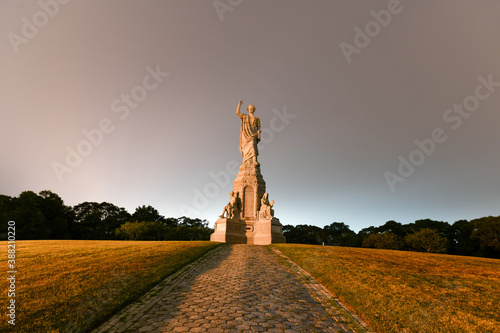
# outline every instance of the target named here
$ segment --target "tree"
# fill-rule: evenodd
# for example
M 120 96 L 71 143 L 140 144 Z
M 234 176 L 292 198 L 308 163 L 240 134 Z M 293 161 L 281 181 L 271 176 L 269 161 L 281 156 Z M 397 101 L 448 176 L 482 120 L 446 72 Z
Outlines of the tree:
M 471 221 L 473 228 L 471 238 L 479 241 L 480 248 L 485 252 L 484 254 L 489 257 L 500 257 L 500 216 L 498 217 L 488 216 L 490 217 L 485 217 Z
M 123 208 L 118 207 L 110 203 L 104 202 L 100 203 L 92 202 L 84 202 L 74 207 L 75 221 L 72 230 L 72 235 L 74 239 L 113 239 L 116 237 L 115 230 L 131 218 L 130 214 Z
M 393 233 L 389 232 L 382 233 L 373 233 L 367 236 L 363 241 L 362 246 L 365 247 L 381 249 L 385 249 L 398 250 L 400 247 L 400 242 L 397 235 Z
M 161 215 L 160 214 L 155 208 L 149 205 L 148 206 L 144 205 L 136 208 L 135 212 L 132 215 L 132 220 L 135 221 L 161 222 L 165 222 L 165 217 Z
M 466 220 L 460 220 L 451 225 L 447 236 L 448 240 L 449 248 L 448 252 L 451 254 L 464 255 L 479 255 L 480 250 L 481 252 L 479 241 L 476 239 L 471 238 L 472 233 L 474 228 L 473 223 Z
M 441 235 L 438 231 L 426 228 L 424 228 L 412 234 L 408 234 L 405 238 L 405 242 L 409 249 L 413 251 L 433 253 L 442 253 L 446 252 L 446 238 Z
M 16 239 L 48 239 L 51 234 L 51 229 L 47 220 L 44 215 L 43 208 L 43 198 L 31 191 L 25 191 L 12 201 L 13 207 L 12 216 L 12 220 L 16 221 Z
M 24 191 L 17 197 L 0 196 L 0 220 L 4 226 L 10 220 L 16 221 L 16 235 L 18 239 L 70 239 L 69 226 L 72 222 L 71 208 L 64 205 L 62 199 L 56 194 L 50 191 L 46 190 L 37 194 L 31 191 Z
M 8 222 L 12 220 L 13 220 L 13 200 L 14 199 L 9 196 L 4 195 L 0 195 L 0 227 L 2 228 L 0 232 L 0 236 L 2 240 L 8 239 L 7 238 Z
M 298 243 L 298 241 L 296 241 L 296 237 L 295 227 L 292 225 L 283 225 L 282 228 L 282 232 L 285 237 L 286 237 L 287 243 Z
M 383 233 L 388 232 L 394 234 L 399 237 L 404 237 L 406 233 L 402 224 L 398 222 L 391 220 L 387 222 L 383 225 L 378 227 L 377 230 L 379 233 Z
M 324 237 L 326 243 L 329 244 L 347 246 L 351 246 L 355 245 L 356 233 L 351 230 L 349 226 L 342 222 L 334 222 L 328 225 L 323 228 L 324 232 Z
M 41 199 L 41 210 L 51 230 L 50 239 L 69 239 L 71 238 L 69 230 L 74 218 L 71 208 L 65 205 L 62 199 L 56 194 L 47 190 L 39 192 Z
M 163 224 L 167 227 L 177 227 L 179 224 L 179 219 L 171 217 L 167 218 L 166 218 Z
M 210 235 L 214 230 L 208 227 L 209 222 L 206 220 L 202 220 L 198 218 L 192 219 L 184 216 L 177 219 L 178 220 L 177 227 L 170 228 L 169 240 L 171 236 L 176 240 L 210 240 Z
M 209 221 L 205 220 L 202 220 L 198 218 L 194 218 L 194 219 L 184 216 L 177 218 L 177 225 L 180 226 L 187 227 L 204 228 L 208 228 Z
M 132 240 L 136 240 L 139 238 L 140 232 L 140 223 L 138 222 L 126 222 L 114 231 L 118 239 Z
M 356 245 L 357 246 L 362 246 L 364 239 L 366 239 L 369 235 L 378 233 L 378 228 L 373 226 L 369 226 L 371 227 L 364 228 L 360 230 L 357 234 L 357 237 L 358 241 Z
M 446 235 L 447 234 L 450 227 L 449 223 L 441 221 L 437 221 L 429 219 L 420 219 L 422 220 L 417 220 L 413 223 L 411 223 L 405 226 L 405 228 L 408 233 L 411 231 L 418 231 L 422 229 L 431 229 L 436 231 L 444 235 Z
M 283 234 L 286 238 L 288 243 L 311 244 L 322 244 L 323 241 L 325 241 L 322 229 L 316 226 L 308 225 L 296 225 L 298 226 L 285 225 L 283 228 Z
M 123 224 L 118 228 L 115 231 L 116 236 L 121 239 L 134 240 L 163 240 L 165 236 L 166 227 L 160 222 L 151 222 L 143 221 L 141 222 L 127 222 Z
M 378 228 L 373 226 L 369 226 L 371 227 L 364 228 L 359 231 L 358 234 L 360 237 L 364 238 L 373 233 L 378 233 Z
M 208 220 L 192 219 L 184 216 L 176 219 L 177 222 L 176 226 L 168 226 L 159 221 L 155 222 L 144 221 L 140 222 L 127 222 L 123 224 L 115 230 L 115 234 L 119 239 L 138 240 L 208 240 L 214 229 L 208 228 Z

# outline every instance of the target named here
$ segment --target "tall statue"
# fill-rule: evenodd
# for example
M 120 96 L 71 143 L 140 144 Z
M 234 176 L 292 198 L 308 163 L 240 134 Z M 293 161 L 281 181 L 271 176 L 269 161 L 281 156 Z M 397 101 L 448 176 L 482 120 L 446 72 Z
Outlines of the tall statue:
M 258 165 L 257 157 L 258 153 L 258 149 L 257 145 L 260 140 L 261 131 L 260 120 L 258 117 L 254 116 L 255 108 L 251 103 L 248 107 L 248 114 L 240 113 L 240 108 L 243 102 L 240 100 L 237 107 L 236 114 L 240 117 L 241 121 L 240 138 L 240 150 L 242 154 L 243 160 L 243 164 L 249 164 Z

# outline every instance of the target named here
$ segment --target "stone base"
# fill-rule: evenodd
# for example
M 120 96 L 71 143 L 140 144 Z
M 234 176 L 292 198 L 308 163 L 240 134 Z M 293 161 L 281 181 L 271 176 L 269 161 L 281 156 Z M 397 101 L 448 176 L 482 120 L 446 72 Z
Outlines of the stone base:
M 244 221 L 238 219 L 220 218 L 215 222 L 214 234 L 213 232 L 210 237 L 210 241 L 237 244 L 246 244 L 247 240 L 245 234 L 245 226 Z
M 286 243 L 286 238 L 282 234 L 282 225 L 278 220 L 274 219 L 267 219 L 259 220 L 254 223 L 254 231 L 253 244 L 258 245 L 266 245 L 274 243 Z
M 231 219 L 225 218 L 221 218 L 215 222 L 215 230 L 210 239 L 211 241 L 238 244 L 245 244 L 266 245 L 274 243 L 285 243 L 286 239 L 282 234 L 282 225 L 277 219 L 249 220 Z

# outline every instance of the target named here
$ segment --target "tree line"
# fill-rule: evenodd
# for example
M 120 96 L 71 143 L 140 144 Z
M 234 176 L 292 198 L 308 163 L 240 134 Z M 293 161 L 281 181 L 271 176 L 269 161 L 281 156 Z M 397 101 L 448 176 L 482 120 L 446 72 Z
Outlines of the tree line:
M 478 256 L 494 258 L 500 258 L 500 216 L 495 217 L 490 216 L 476 219 L 470 221 L 464 220 L 457 221 L 452 224 L 446 222 L 427 219 L 418 220 L 413 223 L 405 224 L 394 221 L 389 221 L 378 227 L 371 226 L 363 229 L 357 233 L 351 230 L 349 226 L 341 222 L 334 222 L 322 228 L 311 225 L 284 225 L 283 233 L 288 243 L 318 244 L 342 246 L 414 251 L 434 253 L 442 253 L 471 256 Z
M 213 230 L 208 227 L 209 221 L 185 217 L 173 218 L 164 218 L 153 206 L 138 206 L 133 214 L 128 213 L 125 209 L 108 202 L 84 202 L 72 207 L 65 205 L 62 199 L 56 194 L 50 191 L 42 191 L 38 193 L 30 191 L 24 191 L 17 198 L 0 194 L 0 220 L 2 227 L 0 239 L 7 239 L 7 222 L 12 220 L 16 222 L 16 239 L 23 240 L 56 239 L 99 240 L 208 240 Z
M 7 222 L 11 220 L 16 221 L 16 239 L 34 240 L 41 239 L 114 240 L 208 240 L 213 229 L 209 228 L 207 220 L 194 219 L 187 217 L 165 218 L 154 207 L 144 205 L 136 208 L 133 214 L 128 213 L 125 209 L 108 202 L 84 202 L 74 206 L 67 206 L 58 195 L 50 191 L 33 192 L 25 190 L 17 198 L 0 194 L 0 239 L 7 239 Z M 322 228 L 312 225 L 285 225 L 282 231 L 288 243 L 317 244 L 343 246 L 415 251 L 500 258 L 500 217 L 489 216 L 469 221 L 462 220 L 452 223 L 425 219 L 406 224 L 390 220 L 381 226 L 364 228 L 357 233 L 351 230 L 349 226 L 342 222 L 334 222 Z

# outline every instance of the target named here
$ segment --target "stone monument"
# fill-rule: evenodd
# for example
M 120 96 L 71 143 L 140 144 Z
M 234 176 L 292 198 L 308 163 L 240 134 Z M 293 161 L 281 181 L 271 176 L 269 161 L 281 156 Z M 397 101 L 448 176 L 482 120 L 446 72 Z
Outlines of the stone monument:
M 266 190 L 266 184 L 262 176 L 257 158 L 258 154 L 258 144 L 261 134 L 260 119 L 254 115 L 255 107 L 251 103 L 248 107 L 248 114 L 240 113 L 242 101 L 238 102 L 236 113 L 241 120 L 240 137 L 240 149 L 242 156 L 242 164 L 239 169 L 239 173 L 233 183 L 233 190 L 230 194 L 230 201 L 224 208 L 222 214 L 216 222 L 214 232 L 209 240 L 219 242 L 264 245 L 275 243 L 285 243 L 285 238 L 282 234 L 282 226 L 279 220 L 274 217 L 274 199 L 269 203 L 269 196 Z

